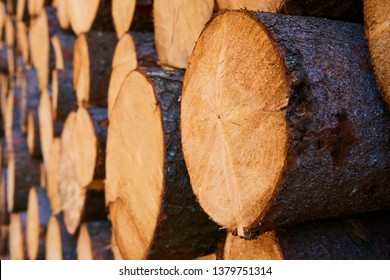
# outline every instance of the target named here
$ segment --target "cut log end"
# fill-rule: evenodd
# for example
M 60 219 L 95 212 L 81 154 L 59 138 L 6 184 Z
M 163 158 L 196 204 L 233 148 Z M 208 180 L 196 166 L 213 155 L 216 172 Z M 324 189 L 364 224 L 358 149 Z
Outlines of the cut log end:
M 32 111 L 28 113 L 27 118 L 27 142 L 29 153 L 31 156 L 36 157 L 41 157 L 41 148 L 39 132 L 39 124 L 38 115 L 34 112 Z
M 24 214 L 16 213 L 12 213 L 10 217 L 9 240 L 10 259 L 13 260 L 24 260 L 25 258 L 25 242 L 23 230 L 23 224 L 26 221 L 22 221 L 22 215 L 26 215 L 23 213 Z
M 38 109 L 39 127 L 41 147 L 43 158 L 45 165 L 47 165 L 49 160 L 50 147 L 54 137 L 53 113 L 52 112 L 52 102 L 48 90 L 41 90 L 41 96 L 39 105 Z
M 113 227 L 124 229 L 116 232 L 116 241 L 126 254 L 122 256 L 127 259 L 142 259 L 147 257 L 148 250 L 153 238 L 161 206 L 161 199 L 163 187 L 164 146 L 163 131 L 161 120 L 161 111 L 156 99 L 153 87 L 144 75 L 134 70 L 126 79 L 120 91 L 132 92 L 129 94 L 123 94 L 118 97 L 115 109 L 111 114 L 112 121 L 109 128 L 113 132 L 107 143 L 107 153 L 112 155 L 107 161 L 107 186 L 106 197 L 109 204 Z M 128 236 L 125 232 L 133 232 L 132 243 L 127 242 Z M 117 195 L 120 191 L 128 203 L 117 199 Z M 124 108 L 132 108 L 132 114 L 123 114 L 128 110 Z M 144 122 L 138 122 L 139 115 L 146 118 Z M 129 126 L 124 124 L 129 124 L 136 133 L 129 133 Z M 128 217 L 128 213 L 133 213 L 133 217 Z M 125 152 L 127 156 L 123 156 Z
M 62 260 L 63 258 L 62 246 L 61 233 L 60 225 L 56 217 L 52 216 L 48 222 L 48 226 L 46 238 L 46 259 L 49 260 Z
M 248 234 L 247 229 L 268 205 L 277 190 L 276 186 L 286 160 L 286 150 L 287 132 L 285 116 L 285 109 L 290 91 L 289 82 L 286 76 L 284 63 L 271 37 L 252 17 L 240 12 L 235 12 L 226 17 L 222 16 L 212 21 L 197 43 L 184 84 L 182 108 L 182 133 L 183 149 L 194 190 L 205 211 L 214 213 L 213 218 L 216 222 L 227 226 L 230 231 L 236 231 L 241 236 Z M 204 49 L 215 45 L 223 46 L 218 55 L 213 52 L 202 53 Z M 246 139 L 244 147 L 237 139 Z M 259 205 L 258 212 L 254 211 L 252 205 Z M 218 195 L 221 191 L 221 185 L 226 195 Z M 206 158 L 208 162 L 207 166 L 201 164 Z M 200 110 L 195 113 L 193 108 L 205 108 Z M 226 33 L 238 35 L 230 38 Z M 238 57 L 246 57 L 245 61 Z M 218 171 L 213 167 L 219 166 Z M 202 171 L 198 170 L 201 165 Z
M 59 171 L 61 147 L 61 142 L 60 138 L 55 137 L 52 143 L 50 154 L 48 167 L 47 174 L 47 190 L 50 203 L 53 214 L 56 215 L 60 213 L 62 209 L 60 197 L 59 192 Z
M 130 28 L 131 22 L 132 22 L 136 4 L 136 0 L 113 0 L 112 3 L 112 15 L 114 23 L 116 33 L 118 38 L 121 38 Z

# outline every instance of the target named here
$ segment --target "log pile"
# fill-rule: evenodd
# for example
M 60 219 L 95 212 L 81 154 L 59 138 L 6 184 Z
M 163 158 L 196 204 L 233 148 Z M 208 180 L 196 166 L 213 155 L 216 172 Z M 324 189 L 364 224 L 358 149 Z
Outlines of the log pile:
M 86 0 L 17 0 L 0 2 L 0 102 L 1 108 L 0 143 L 0 257 L 14 259 L 183 259 L 204 260 L 229 259 L 390 259 L 390 187 L 390 170 L 389 55 L 386 48 L 389 40 L 390 3 L 378 0 L 306 1 L 290 0 L 191 0 Z

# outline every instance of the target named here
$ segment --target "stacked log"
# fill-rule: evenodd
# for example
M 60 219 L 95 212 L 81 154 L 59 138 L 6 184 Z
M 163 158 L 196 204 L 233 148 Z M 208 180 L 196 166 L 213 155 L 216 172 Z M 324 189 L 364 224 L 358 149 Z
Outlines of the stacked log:
M 245 11 L 223 11 L 211 21 L 198 40 L 185 78 L 182 103 L 182 124 L 183 148 L 193 187 L 201 205 L 212 218 L 225 228 L 243 237 L 284 225 L 323 218 L 386 209 L 390 204 L 390 191 L 388 187 L 390 159 L 389 149 L 390 119 L 389 112 L 377 89 L 374 76 L 369 64 L 369 56 L 362 26 L 354 23 L 343 23 L 306 17 L 294 17 L 263 13 L 252 13 Z M 360 79 L 353 79 L 357 72 Z M 317 42 L 316 48 L 312 42 Z

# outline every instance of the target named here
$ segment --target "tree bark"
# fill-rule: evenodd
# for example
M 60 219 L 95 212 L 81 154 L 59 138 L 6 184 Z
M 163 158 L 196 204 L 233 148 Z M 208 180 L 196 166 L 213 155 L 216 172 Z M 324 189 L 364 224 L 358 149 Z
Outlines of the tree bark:
M 37 112 L 31 111 L 28 113 L 27 124 L 27 143 L 28 149 L 30 156 L 34 157 L 35 158 L 42 158 L 41 143 L 40 139 L 39 122 Z
M 170 68 L 185 69 L 187 65 L 196 41 L 207 22 L 212 16 L 214 5 L 214 0 L 204 0 L 198 1 L 179 0 L 181 1 L 173 0 L 169 1 L 165 0 L 154 0 L 153 12 L 155 35 L 156 48 L 160 65 Z
M 183 149 L 193 188 L 202 206 L 211 218 L 230 231 L 249 237 L 251 232 L 268 230 L 277 227 L 322 218 L 387 209 L 390 204 L 389 172 L 390 160 L 389 148 L 390 118 L 389 111 L 379 94 L 369 62 L 368 51 L 362 25 L 302 17 L 240 11 L 224 11 L 214 18 L 202 33 L 193 54 L 184 85 L 182 109 L 182 121 Z
M 371 61 L 376 75 L 376 79 L 382 95 L 387 103 L 390 104 L 390 56 L 388 52 L 388 47 L 390 43 L 390 28 L 389 24 L 390 18 L 390 3 L 387 1 L 369 0 L 365 0 L 364 3 L 365 29 L 371 56 Z
M 84 223 L 81 227 L 77 243 L 77 255 L 79 260 L 113 260 L 114 258 L 112 251 L 110 247 L 111 241 L 111 224 L 107 221 L 96 221 L 92 222 Z
M 8 64 L 8 52 L 7 48 L 1 48 L 0 51 L 0 72 L 3 74 L 7 74 L 9 73 Z
M 29 192 L 27 215 L 27 248 L 28 256 L 30 260 L 41 260 L 45 259 L 46 253 L 46 236 L 48 223 L 51 216 L 51 211 L 46 189 L 42 188 L 32 187 Z
M 55 61 L 55 70 L 73 70 L 74 43 L 76 39 L 74 35 L 70 34 L 57 34 L 51 37 L 51 43 L 54 51 Z
M 310 16 L 333 19 L 334 20 L 338 20 L 363 23 L 363 0 L 347 0 L 339 1 L 333 0 L 324 2 L 319 0 L 273 0 L 217 0 L 219 9 L 242 9 L 244 8 L 249 10 L 256 11 L 279 13 L 291 15 L 295 15 Z
M 72 236 L 67 232 L 63 216 L 59 215 L 60 216 L 52 216 L 49 221 L 48 226 L 46 238 L 46 260 L 77 260 L 77 255 L 76 250 L 77 240 L 76 236 Z
M 66 118 L 71 111 L 75 111 L 77 106 L 77 101 L 75 91 L 73 85 L 73 70 L 54 70 L 53 73 L 52 89 L 53 113 L 54 120 L 64 122 Z
M 21 131 L 26 134 L 27 128 L 27 124 L 28 120 L 27 120 L 29 112 L 34 112 L 34 114 L 38 114 L 38 108 L 40 99 L 40 95 L 38 83 L 37 72 L 35 69 L 25 70 L 21 78 L 20 90 L 21 92 L 20 110 L 21 116 L 20 115 L 21 121 Z
M 31 187 L 39 185 L 39 161 L 30 157 L 27 145 L 25 138 L 19 130 L 13 130 L 13 149 L 10 150 L 8 154 L 7 187 L 7 192 L 8 200 L 7 198 L 8 209 L 10 212 L 23 211 L 27 210 L 27 204 L 29 191 Z
M 110 210 L 110 217 L 120 253 L 124 259 L 190 259 L 213 252 L 221 235 L 216 224 L 210 221 L 198 204 L 192 191 L 181 150 L 179 122 L 181 89 L 184 71 L 167 71 L 160 68 L 148 68 L 146 73 L 135 70 L 128 75 L 122 86 L 110 118 L 110 124 L 108 130 L 106 170 L 106 201 Z
M 90 32 L 79 35 L 75 43 L 74 56 L 74 87 L 76 91 L 77 98 L 79 103 L 85 103 L 99 107 L 107 107 L 107 95 L 109 82 L 111 71 L 112 60 L 116 43 L 116 35 L 113 33 Z
M 253 260 L 268 259 L 272 260 L 277 259 L 302 260 L 347 260 L 389 259 L 390 255 L 390 228 L 389 211 L 385 212 L 378 212 L 335 219 L 330 219 L 314 221 L 266 232 L 252 240 L 246 240 L 232 234 L 228 234 L 224 249 L 224 260 Z

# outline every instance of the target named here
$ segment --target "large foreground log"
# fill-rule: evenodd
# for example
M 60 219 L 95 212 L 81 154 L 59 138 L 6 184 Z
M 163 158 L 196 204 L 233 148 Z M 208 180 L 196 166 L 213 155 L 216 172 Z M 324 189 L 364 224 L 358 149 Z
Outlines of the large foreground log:
M 250 232 L 303 221 L 390 208 L 390 189 L 388 184 L 390 177 L 390 114 L 378 91 L 370 65 L 363 27 L 357 24 L 302 17 L 295 17 L 264 13 L 252 13 L 245 11 L 225 11 L 216 16 L 205 29 L 197 43 L 185 78 L 182 105 L 182 125 L 183 149 L 193 188 L 202 206 L 211 218 L 230 231 L 246 237 Z
M 45 259 L 46 251 L 46 235 L 48 223 L 51 215 L 51 211 L 46 189 L 34 187 L 29 190 L 29 193 L 27 215 L 27 247 L 28 259 L 33 260 L 39 259 L 41 260 Z
M 370 0 L 364 0 L 364 6 L 365 28 L 373 66 L 376 76 L 377 82 L 380 88 L 382 94 L 386 102 L 390 105 L 390 55 L 387 47 L 390 45 L 390 1 Z
M 190 259 L 213 252 L 220 236 L 218 228 L 205 214 L 197 202 L 191 188 L 181 149 L 179 123 L 181 90 L 184 71 L 166 71 L 159 68 L 150 68 L 147 74 L 136 70 L 131 72 L 124 81 L 110 117 L 110 124 L 108 130 L 106 170 L 106 200 L 108 204 L 114 233 L 120 253 L 124 259 Z
M 85 102 L 96 106 L 103 107 L 107 107 L 107 95 L 109 82 L 111 71 L 112 60 L 117 40 L 115 33 L 91 32 L 79 35 L 75 43 L 74 52 L 74 87 L 76 91 L 78 103 Z
M 111 244 L 111 227 L 110 222 L 106 221 L 97 221 L 85 223 L 81 226 L 79 235 L 77 243 L 77 258 L 80 260 L 110 260 L 114 259 L 110 244 Z
M 332 0 L 328 1 L 316 0 L 216 0 L 219 9 L 243 9 L 243 8 L 254 11 L 270 12 L 294 15 L 313 16 L 318 17 L 357 22 L 363 22 L 363 0 Z
M 194 1 L 182 0 L 154 0 L 153 12 L 156 48 L 158 54 L 159 64 L 164 66 L 182 69 L 187 67 L 188 63 L 190 57 L 196 41 L 198 38 L 206 23 L 210 18 L 212 14 L 214 6 L 214 0 L 198 0 Z
M 287 259 L 296 260 L 300 259 L 305 260 L 311 259 L 328 260 L 363 259 L 361 260 L 374 259 L 390 259 L 390 212 L 376 212 L 367 214 L 336 219 L 322 220 L 305 223 L 273 231 L 266 232 L 252 240 L 246 240 L 232 234 L 228 234 L 224 249 L 224 259 L 246 260 L 253 259 Z
M 62 214 L 59 216 L 52 216 L 49 221 L 47 230 L 46 241 L 46 260 L 74 260 L 77 258 L 76 249 L 77 241 L 77 237 L 69 234 L 66 230 Z

